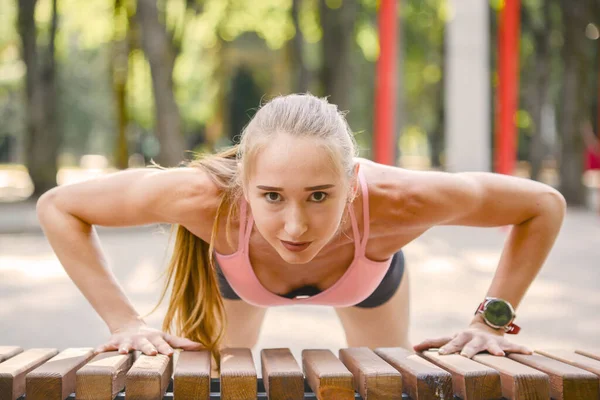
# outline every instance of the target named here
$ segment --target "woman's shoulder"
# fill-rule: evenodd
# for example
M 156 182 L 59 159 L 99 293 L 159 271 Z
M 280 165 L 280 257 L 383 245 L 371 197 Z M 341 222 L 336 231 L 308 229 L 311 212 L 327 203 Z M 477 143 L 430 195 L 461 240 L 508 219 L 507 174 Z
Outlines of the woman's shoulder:
M 402 230 L 413 227 L 421 229 L 426 225 L 425 218 L 420 218 L 427 213 L 428 202 L 427 197 L 431 195 L 426 186 L 436 180 L 444 178 L 434 171 L 424 171 L 412 170 L 381 164 L 369 160 L 359 159 L 360 165 L 368 188 L 370 217 L 371 225 L 375 227 L 380 226 L 398 228 Z
M 178 201 L 180 209 L 180 219 L 179 224 L 187 228 L 204 240 L 209 239 L 211 234 L 214 221 L 223 195 L 223 191 L 206 170 L 199 167 L 185 167 L 177 169 L 182 183 L 180 190 L 180 197 Z

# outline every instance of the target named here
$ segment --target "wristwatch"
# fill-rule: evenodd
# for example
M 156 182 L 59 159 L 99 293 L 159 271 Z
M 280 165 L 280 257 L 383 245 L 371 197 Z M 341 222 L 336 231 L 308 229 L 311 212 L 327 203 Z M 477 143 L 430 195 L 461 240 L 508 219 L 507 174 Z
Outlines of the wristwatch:
M 481 313 L 486 324 L 491 327 L 497 329 L 503 329 L 508 334 L 516 334 L 520 331 L 520 327 L 514 324 L 513 321 L 516 316 L 514 309 L 510 303 L 500 298 L 486 297 L 484 301 L 480 304 L 475 313 L 476 314 Z

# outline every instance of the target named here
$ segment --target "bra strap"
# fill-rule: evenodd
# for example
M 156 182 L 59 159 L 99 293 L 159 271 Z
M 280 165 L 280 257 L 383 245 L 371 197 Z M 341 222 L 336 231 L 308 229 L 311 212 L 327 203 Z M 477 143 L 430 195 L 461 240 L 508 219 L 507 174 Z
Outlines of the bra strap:
M 360 244 L 360 248 L 361 254 L 365 254 L 366 246 L 368 241 L 369 235 L 370 216 L 369 211 L 369 195 L 366 180 L 363 174 L 362 169 L 359 168 L 358 175 L 362 191 L 363 217 L 363 235 Z
M 356 218 L 352 204 L 348 205 L 350 215 L 353 232 L 354 243 L 355 253 L 354 258 L 358 257 L 361 253 L 360 233 L 359 230 Z
M 245 248 L 245 242 L 247 226 L 247 204 L 243 196 L 242 197 L 240 203 L 239 227 L 238 238 L 238 251 L 243 248 Z

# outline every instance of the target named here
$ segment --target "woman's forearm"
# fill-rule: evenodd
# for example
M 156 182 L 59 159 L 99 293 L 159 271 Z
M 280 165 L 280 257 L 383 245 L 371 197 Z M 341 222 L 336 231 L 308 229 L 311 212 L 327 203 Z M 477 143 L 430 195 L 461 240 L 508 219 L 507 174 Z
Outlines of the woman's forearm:
M 99 315 L 106 323 L 111 332 L 120 327 L 138 322 L 143 322 L 131 303 L 126 296 L 109 267 L 103 252 L 96 232 L 93 226 L 58 208 L 50 196 L 40 198 L 37 209 L 38 219 L 49 242 L 66 272 Z
M 565 212 L 564 200 L 560 197 L 549 193 L 540 198 L 540 206 L 538 214 L 518 225 L 514 225 L 504 247 L 494 278 L 486 296 L 501 298 L 511 303 L 516 309 L 522 300 L 526 292 L 543 265 L 556 239 L 563 221 Z

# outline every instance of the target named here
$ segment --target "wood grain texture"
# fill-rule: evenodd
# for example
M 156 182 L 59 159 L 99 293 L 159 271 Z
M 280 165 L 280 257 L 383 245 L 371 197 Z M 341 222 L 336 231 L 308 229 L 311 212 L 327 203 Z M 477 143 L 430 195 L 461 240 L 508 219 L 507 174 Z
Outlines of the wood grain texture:
M 534 352 L 542 355 L 562 362 L 583 369 L 600 377 L 600 360 L 596 360 L 574 352 L 573 351 L 557 349 L 539 349 Z
M 575 350 L 576 353 L 582 355 L 598 360 L 600 360 L 600 349 L 594 349 L 596 350 L 589 349 L 581 350 L 583 349 L 581 349 Z
M 17 346 L 0 346 L 0 363 L 24 351 L 22 348 Z
M 211 363 L 211 353 L 207 350 L 199 351 L 180 351 L 178 359 L 175 368 L 173 393 L 175 399 L 191 399 L 208 400 L 210 395 Z
M 58 349 L 38 348 L 36 349 L 30 349 L 24 352 L 15 355 L 0 364 L 0 400 L 14 400 L 26 393 L 26 374 L 38 367 L 45 362 L 58 354 Z
M 126 375 L 126 398 L 129 400 L 162 400 L 163 396 L 167 389 L 173 372 L 173 357 L 162 354 L 158 354 L 154 356 L 150 356 L 143 354 L 133 363 L 133 365 Z
M 257 395 L 257 374 L 252 355 L 251 350 L 247 348 L 226 348 L 221 351 L 221 400 L 239 400 L 256 399 Z
M 354 347 L 354 348 L 339 349 L 339 358 L 353 375 L 355 384 L 354 388 L 361 396 L 365 400 L 398 400 L 402 399 L 402 376 L 397 370 L 367 347 Z
M 77 400 L 112 400 L 125 387 L 126 381 L 126 375 L 133 363 L 133 354 L 120 354 L 116 351 L 111 351 L 98 354 L 80 369 L 76 372 L 76 389 L 75 391 Z
M 502 392 L 503 397 L 510 400 L 546 400 L 550 398 L 550 390 L 549 377 L 544 373 L 535 369 L 505 357 L 496 356 L 489 354 L 478 354 L 473 357 L 473 360 L 494 369 L 500 373 Z
M 511 354 L 507 357 L 546 373 L 549 377 L 550 381 L 550 394 L 553 399 L 577 400 L 584 399 L 599 399 L 599 385 L 597 376 L 587 371 L 538 354 L 527 355 L 523 354 Z
M 376 348 L 374 352 L 401 373 L 402 378 L 403 390 L 413 400 L 453 399 L 452 377 L 450 373 L 430 362 L 424 359 L 412 351 L 407 350 L 403 348 L 395 347 L 393 348 Z
M 76 390 L 76 372 L 88 361 L 93 357 L 93 348 L 68 348 L 58 354 L 32 371 L 26 374 L 26 396 L 27 400 L 63 400 Z
M 330 350 L 314 349 L 302 350 L 302 362 L 304 374 L 309 385 L 319 400 L 353 400 L 355 395 L 353 375 L 335 355 Z
M 436 351 L 424 351 L 426 352 L 420 353 L 423 357 L 449 372 L 452 376 L 454 394 L 464 400 L 483 400 L 500 399 L 502 391 L 501 387 L 500 374 L 493 369 L 460 355 L 453 354 L 447 355 L 441 355 Z
M 285 348 L 278 348 L 276 349 L 263 349 L 260 354 L 261 358 L 262 377 L 266 392 L 269 400 L 304 400 L 304 377 L 301 368 L 289 349 Z

